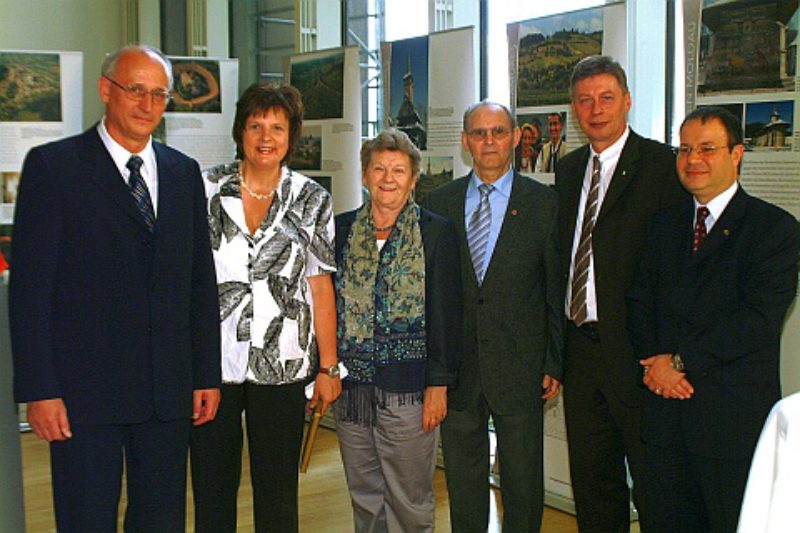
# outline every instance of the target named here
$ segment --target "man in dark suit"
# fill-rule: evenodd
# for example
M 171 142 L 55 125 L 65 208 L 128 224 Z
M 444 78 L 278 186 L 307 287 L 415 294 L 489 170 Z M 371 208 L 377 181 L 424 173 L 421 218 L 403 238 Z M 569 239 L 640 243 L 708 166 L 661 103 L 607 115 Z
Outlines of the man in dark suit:
M 456 388 L 448 393 L 448 414 L 441 428 L 453 532 L 486 532 L 489 515 L 489 416 L 493 419 L 500 459 L 504 532 L 539 531 L 543 502 L 542 445 L 543 403 L 558 394 L 562 363 L 561 308 L 563 301 L 557 245 L 557 197 L 554 191 L 513 171 L 510 160 L 521 135 L 508 108 L 486 101 L 471 106 L 465 113 L 461 145 L 473 155 L 473 172 L 429 193 L 427 199 L 430 209 L 454 221 L 461 241 L 461 273 L 464 292 L 464 354 Z
M 655 216 L 640 268 L 629 296 L 628 324 L 636 351 L 645 370 L 644 382 L 648 389 L 643 408 L 642 434 L 646 445 L 645 477 L 652 505 L 652 530 L 658 532 L 735 531 L 750 464 L 760 430 L 773 404 L 781 397 L 779 371 L 780 338 L 786 313 L 796 293 L 800 229 L 794 217 L 779 208 L 747 194 L 736 181 L 744 150 L 740 121 L 723 108 L 706 107 L 688 114 L 681 127 L 677 169 L 682 184 L 695 198 Z
M 560 196 L 560 230 L 566 300 L 562 309 L 567 318 L 565 349 L 564 396 L 571 478 L 580 531 L 615 532 L 629 530 L 630 492 L 627 481 L 626 463 L 633 479 L 634 499 L 644 527 L 647 516 L 646 504 L 639 489 L 644 448 L 640 438 L 641 370 L 636 363 L 625 325 L 625 294 L 630 285 L 650 218 L 659 209 L 686 197 L 675 175 L 674 156 L 668 146 L 639 136 L 629 128 L 626 117 L 631 105 L 625 72 L 618 63 L 606 56 L 591 56 L 577 63 L 571 78 L 572 110 L 590 143 L 566 155 L 556 168 L 555 184 Z
M 196 426 L 213 418 L 219 401 L 220 361 L 217 291 L 207 227 L 203 186 L 197 163 L 181 153 L 151 141 L 151 133 L 161 120 L 171 88 L 171 65 L 159 50 L 131 45 L 106 58 L 97 87 L 107 110 L 102 122 L 82 134 L 30 150 L 24 164 L 16 209 L 13 244 L 14 273 L 10 289 L 10 311 L 16 400 L 28 403 L 28 420 L 36 435 L 50 443 L 55 510 L 58 531 L 115 531 L 124 457 L 127 485 L 126 531 L 181 531 L 185 528 L 186 455 L 192 418 Z

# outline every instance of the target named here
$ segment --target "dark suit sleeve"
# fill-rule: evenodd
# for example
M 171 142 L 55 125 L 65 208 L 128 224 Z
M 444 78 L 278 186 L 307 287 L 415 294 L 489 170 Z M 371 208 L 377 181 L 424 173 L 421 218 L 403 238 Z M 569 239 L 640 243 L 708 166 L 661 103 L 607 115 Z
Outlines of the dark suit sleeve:
M 220 387 L 221 378 L 221 355 L 219 301 L 206 212 L 206 200 L 204 186 L 198 165 L 193 160 L 191 172 L 191 183 L 193 187 L 194 235 L 192 274 L 191 325 L 193 360 L 193 386 L 194 390 Z
M 743 277 L 739 284 L 739 295 L 735 304 L 720 306 L 711 326 L 699 328 L 686 340 L 682 339 L 681 350 L 692 356 L 684 358 L 689 361 L 686 372 L 692 375 L 703 374 L 715 366 L 729 364 L 735 360 L 763 350 L 767 339 L 779 339 L 788 308 L 796 294 L 798 270 L 798 250 L 800 246 L 800 233 L 797 221 L 790 215 L 783 213 L 779 219 L 767 224 L 771 229 L 763 234 L 747 256 L 747 269 L 734 274 Z
M 462 293 L 458 239 L 455 227 L 451 221 L 442 219 L 441 230 L 438 234 L 433 255 L 433 261 L 426 265 L 426 343 L 428 355 L 426 379 L 426 386 L 447 385 L 455 385 L 463 351 L 462 310 Z
M 28 155 L 23 166 L 15 211 L 14 232 L 12 243 L 12 267 L 9 308 L 14 369 L 14 381 L 16 401 L 23 402 L 62 397 L 55 366 L 52 330 L 53 296 L 59 262 L 62 227 L 60 196 L 56 170 L 50 168 L 41 148 L 34 148 Z
M 658 296 L 658 254 L 659 242 L 666 241 L 658 232 L 658 215 L 652 224 L 642 251 L 641 260 L 635 273 L 634 280 L 626 295 L 627 309 L 627 327 L 636 358 L 645 359 L 651 356 L 664 353 L 674 353 L 677 349 L 677 345 L 673 344 L 668 346 L 663 344 L 663 339 L 659 338 L 659 328 L 657 316 L 658 309 L 656 303 Z
M 544 251 L 544 272 L 546 287 L 546 299 L 548 327 L 548 344 L 542 373 L 561 381 L 563 374 L 563 351 L 564 299 L 564 289 L 562 263 L 559 248 L 559 220 L 556 208 L 550 220 L 550 229 L 548 233 Z M 555 198 L 554 202 L 557 206 L 557 195 L 555 191 L 549 190 Z

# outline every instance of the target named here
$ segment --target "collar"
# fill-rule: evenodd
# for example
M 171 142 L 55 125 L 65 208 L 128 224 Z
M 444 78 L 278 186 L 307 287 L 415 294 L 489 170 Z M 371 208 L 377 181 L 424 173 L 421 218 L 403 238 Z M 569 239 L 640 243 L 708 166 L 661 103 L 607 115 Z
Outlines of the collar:
M 492 184 L 494 188 L 494 193 L 499 193 L 508 198 L 510 195 L 513 182 L 513 177 L 514 173 L 513 168 L 511 168 Z M 468 184 L 468 189 L 476 193 L 478 192 L 478 188 L 483 182 L 477 175 L 474 170 L 471 173 L 471 178 Z
M 97 130 L 102 141 L 113 160 L 123 176 L 128 176 L 128 171 L 126 165 L 128 161 L 133 154 L 127 150 L 114 140 L 108 132 L 105 123 L 105 115 L 102 120 L 98 123 Z M 156 160 L 151 136 L 144 149 L 138 154 L 142 159 L 146 168 L 155 168 Z
M 589 143 L 590 153 L 590 160 L 596 156 L 600 158 L 601 165 L 605 166 L 606 163 L 610 161 L 616 161 L 618 160 L 630 134 L 630 126 L 628 125 L 622 135 L 610 146 L 601 153 L 597 153 Z
M 738 189 L 738 180 L 736 180 L 730 187 L 715 197 L 706 205 L 713 220 L 718 220 Z M 697 199 L 693 197 L 695 212 L 696 213 L 698 207 L 703 206 L 697 200 Z

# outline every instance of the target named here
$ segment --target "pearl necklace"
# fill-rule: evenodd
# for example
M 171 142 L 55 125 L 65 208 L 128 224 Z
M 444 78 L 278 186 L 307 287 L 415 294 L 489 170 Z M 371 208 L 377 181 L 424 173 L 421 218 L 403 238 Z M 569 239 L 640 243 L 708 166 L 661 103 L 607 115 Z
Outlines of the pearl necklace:
M 241 184 L 249 195 L 253 198 L 257 200 L 264 201 L 269 199 L 275 191 L 276 187 L 274 187 L 266 193 L 263 194 L 252 191 L 246 183 L 243 176 L 240 174 L 239 176 Z

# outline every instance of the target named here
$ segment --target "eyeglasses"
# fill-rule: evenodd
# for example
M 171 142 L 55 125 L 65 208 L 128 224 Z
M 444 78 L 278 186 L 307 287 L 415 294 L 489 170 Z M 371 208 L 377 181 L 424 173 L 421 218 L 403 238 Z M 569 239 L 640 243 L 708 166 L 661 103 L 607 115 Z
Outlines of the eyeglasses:
M 473 141 L 478 141 L 482 142 L 487 140 L 490 134 L 494 140 L 502 141 L 512 133 L 509 128 L 502 126 L 496 126 L 492 128 L 475 128 L 466 133 Z
M 155 105 L 164 105 L 172 98 L 169 90 L 157 88 L 150 90 L 139 84 L 135 84 L 127 86 L 122 85 L 113 79 L 107 76 L 102 76 L 105 78 L 124 92 L 129 99 L 138 102 L 142 100 L 149 95 L 152 99 L 152 103 Z
M 693 148 L 687 145 L 682 145 L 673 149 L 673 151 L 677 157 L 687 157 L 694 152 L 699 156 L 704 158 L 712 156 L 716 151 L 726 147 L 709 145 L 703 145 Z

